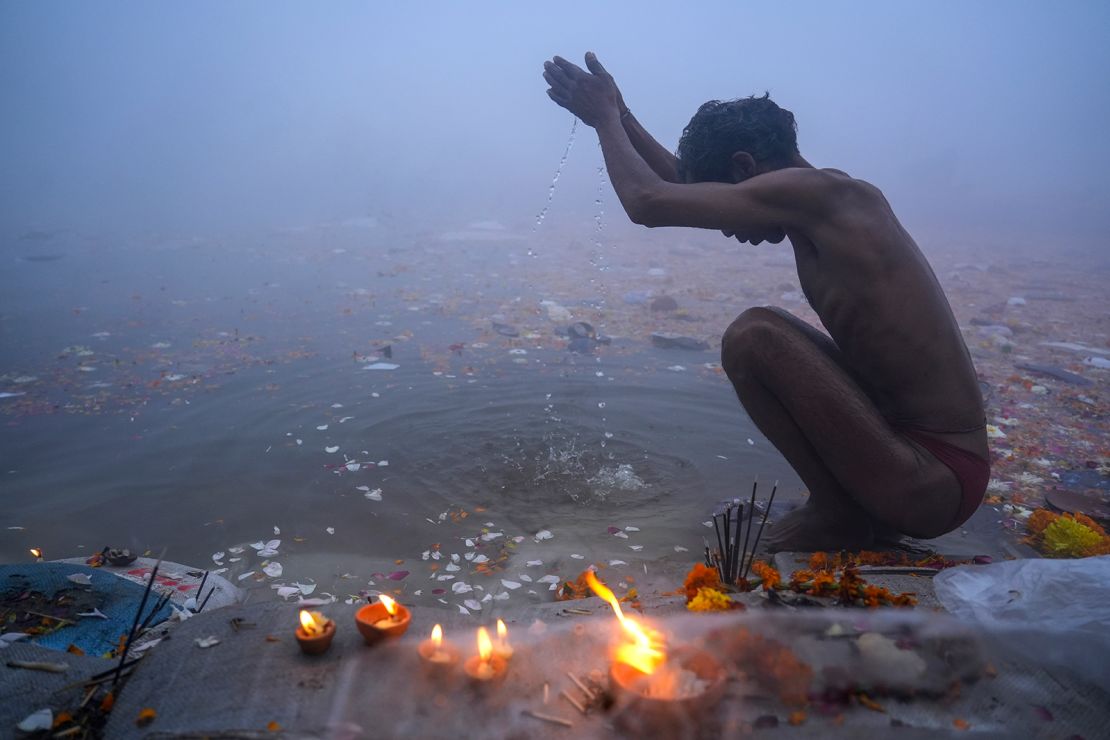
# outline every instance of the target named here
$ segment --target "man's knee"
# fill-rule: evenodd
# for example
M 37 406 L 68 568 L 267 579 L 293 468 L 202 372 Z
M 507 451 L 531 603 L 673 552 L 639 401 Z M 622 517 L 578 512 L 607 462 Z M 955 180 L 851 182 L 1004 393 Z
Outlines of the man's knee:
M 764 307 L 754 307 L 746 310 L 729 325 L 722 338 L 721 356 L 722 366 L 730 377 L 735 378 L 752 369 L 766 353 L 775 336 L 781 334 L 783 318 L 770 308 Z

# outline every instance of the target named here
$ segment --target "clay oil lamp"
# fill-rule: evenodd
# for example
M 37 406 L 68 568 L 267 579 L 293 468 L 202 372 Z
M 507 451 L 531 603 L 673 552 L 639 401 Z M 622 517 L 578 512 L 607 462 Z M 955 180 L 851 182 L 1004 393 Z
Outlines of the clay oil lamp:
M 442 626 L 436 623 L 429 638 L 421 642 L 418 648 L 418 654 L 427 672 L 434 676 L 445 676 L 451 673 L 460 660 L 460 651 L 453 644 L 444 640 Z
M 479 627 L 477 633 L 478 654 L 469 658 L 464 664 L 464 671 L 476 686 L 483 687 L 495 685 L 501 682 L 507 673 L 507 664 L 505 659 L 495 653 L 492 641 L 488 632 L 484 627 Z
M 411 621 L 411 614 L 408 609 L 385 594 L 379 594 L 379 601 L 370 603 L 362 607 L 356 614 L 356 624 L 359 631 L 368 645 L 373 645 L 386 639 L 399 637 L 407 631 Z
M 610 604 L 622 627 L 625 638 L 613 650 L 609 671 L 610 689 L 627 707 L 621 716 L 623 725 L 649 728 L 681 727 L 683 722 L 698 721 L 718 703 L 724 693 L 727 673 L 722 664 L 710 654 L 697 648 L 683 646 L 669 652 L 659 634 L 642 626 L 635 620 L 624 615 L 615 596 L 591 571 L 587 575 L 587 582 L 595 593 Z
M 336 631 L 335 623 L 318 612 L 310 612 L 306 610 L 300 610 L 300 626 L 295 630 L 295 635 L 302 652 L 307 655 L 315 655 L 325 653 L 330 647 Z

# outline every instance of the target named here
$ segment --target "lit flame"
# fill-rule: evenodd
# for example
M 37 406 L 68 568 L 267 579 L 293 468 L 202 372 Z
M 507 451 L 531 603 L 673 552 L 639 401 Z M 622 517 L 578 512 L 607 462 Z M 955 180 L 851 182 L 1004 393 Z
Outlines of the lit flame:
M 42 558 L 42 550 L 38 548 L 30 548 L 30 554 L 36 558 Z
M 384 594 L 380 594 L 379 597 L 380 602 L 384 605 L 387 611 L 390 616 L 395 616 L 397 611 L 396 603 L 392 598 Z
M 587 583 L 597 595 L 610 604 L 623 629 L 632 637 L 633 642 L 620 645 L 615 650 L 614 659 L 647 674 L 653 673 L 658 666 L 665 661 L 665 655 L 651 635 L 633 619 L 624 615 L 619 602 L 611 590 L 599 581 L 593 571 L 587 571 L 586 576 Z
M 302 609 L 299 614 L 302 627 L 305 633 L 310 636 L 314 636 L 323 630 L 325 620 L 320 613 L 313 613 Z
M 503 645 L 507 645 L 507 627 L 502 619 L 497 619 L 496 629 L 499 642 Z
M 443 631 L 440 624 L 436 624 L 432 629 L 430 638 L 436 649 L 440 648 L 443 638 Z
M 482 662 L 488 663 L 492 657 L 493 647 L 488 631 L 483 627 L 479 627 L 477 633 L 477 641 L 479 656 Z

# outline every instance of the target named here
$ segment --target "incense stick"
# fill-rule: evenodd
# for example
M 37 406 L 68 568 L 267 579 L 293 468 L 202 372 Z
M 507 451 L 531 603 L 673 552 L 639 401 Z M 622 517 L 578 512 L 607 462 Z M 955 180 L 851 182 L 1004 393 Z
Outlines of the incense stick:
M 723 581 L 728 583 L 728 575 L 731 571 L 732 561 L 731 530 L 731 516 L 732 506 L 731 501 L 726 507 L 724 513 L 724 524 L 723 528 L 725 534 L 724 571 L 725 569 Z
M 756 476 L 753 485 L 749 510 L 749 518 L 745 536 L 744 549 L 746 552 L 751 542 L 751 533 L 752 521 L 755 515 L 755 509 L 756 495 L 758 483 L 758 476 Z M 746 571 L 744 566 L 745 557 L 742 553 L 739 577 L 746 578 Z M 750 554 L 754 558 L 754 549 Z
M 216 589 L 215 584 L 210 590 L 208 594 L 203 601 L 199 606 L 196 613 L 200 613 L 204 608 L 213 594 Z
M 573 727 L 573 723 L 562 718 L 540 713 L 532 710 L 524 710 L 523 713 L 535 719 L 550 723 L 563 726 L 568 728 Z
M 717 518 L 718 514 L 713 511 L 712 518 L 716 534 L 718 546 L 717 555 L 715 562 L 719 575 L 722 581 L 724 580 L 724 575 L 721 569 L 720 561 L 723 554 L 723 542 Z
M 560 695 L 579 711 L 584 717 L 587 712 L 585 707 L 573 697 L 565 690 L 561 690 Z
M 199 598 L 202 593 L 207 581 L 210 571 L 206 570 L 199 586 L 196 593 L 195 599 L 195 603 L 199 604 Z M 199 608 L 197 611 L 199 612 Z
M 139 624 L 140 618 L 145 607 L 156 578 L 165 553 L 165 548 L 164 548 L 151 572 L 150 577 L 137 611 L 127 639 L 124 644 L 121 654 L 120 661 L 117 667 L 113 680 L 113 687 L 118 681 L 125 661 Z
M 143 621 L 139 627 L 138 631 L 138 635 L 141 635 L 149 627 L 152 620 L 158 612 L 160 612 L 170 600 L 170 595 L 168 594 L 160 595 L 159 599 L 155 604 L 151 611 Z
M 751 559 L 748 564 L 749 571 L 754 563 L 755 553 L 763 530 L 769 515 L 775 494 L 777 490 L 778 481 L 775 481 L 772 491 L 768 500 L 760 526 L 757 532 L 755 542 L 752 551 Z M 744 575 L 746 579 L 747 570 Z
M 739 566 L 742 561 L 743 555 L 740 538 L 741 526 L 744 514 L 744 506 L 740 503 L 735 520 L 735 530 L 732 544 L 731 567 L 728 577 L 728 581 L 730 585 L 734 585 L 739 573 Z

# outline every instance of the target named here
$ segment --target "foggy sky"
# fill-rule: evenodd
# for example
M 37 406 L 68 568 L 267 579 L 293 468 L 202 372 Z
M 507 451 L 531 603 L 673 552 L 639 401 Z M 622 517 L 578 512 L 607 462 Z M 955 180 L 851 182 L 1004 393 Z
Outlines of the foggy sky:
M 592 49 L 616 78 L 630 107 L 657 139 L 673 150 L 684 123 L 703 100 L 768 92 L 797 115 L 801 153 L 816 165 L 840 168 L 881 187 L 911 231 L 949 240 L 998 245 L 1024 240 L 1051 248 L 1075 241 L 1104 245 L 1110 218 L 1099 213 L 1110 200 L 1110 149 L 1105 132 L 1110 115 L 1110 4 L 1102 2 L 759 3 L 555 3 L 5 2 L 0 4 L 0 235 L 6 243 L 25 230 L 66 228 L 114 233 L 150 229 L 186 233 L 292 226 L 364 215 L 388 215 L 430 225 L 486 218 L 527 225 L 541 207 L 573 119 L 546 98 L 541 63 L 556 53 L 579 62 Z M 580 128 L 555 208 L 589 217 L 600 156 L 592 131 Z

